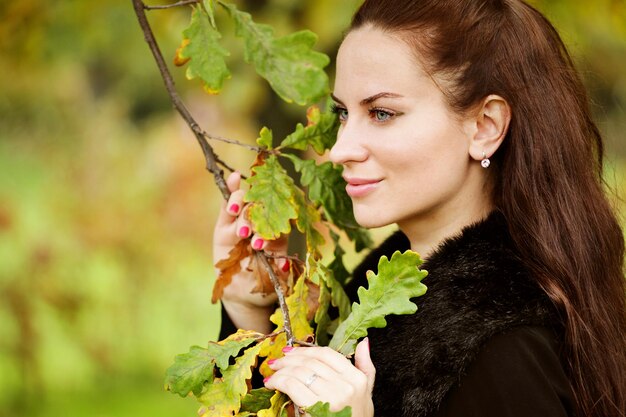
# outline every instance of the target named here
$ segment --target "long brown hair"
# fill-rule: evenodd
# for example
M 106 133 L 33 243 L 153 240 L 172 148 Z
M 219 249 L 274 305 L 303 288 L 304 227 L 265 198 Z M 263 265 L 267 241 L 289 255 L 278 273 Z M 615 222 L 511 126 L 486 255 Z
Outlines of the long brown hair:
M 502 146 L 492 158 L 494 173 L 494 203 L 507 219 L 512 237 L 521 255 L 562 316 L 565 352 L 578 415 L 600 417 L 626 416 L 626 282 L 624 278 L 624 238 L 615 214 L 604 192 L 602 174 L 603 148 L 601 136 L 591 117 L 586 93 L 569 55 L 556 30 L 542 14 L 521 0 L 366 0 L 353 18 L 352 30 L 369 24 L 388 32 L 401 35 L 427 63 L 427 70 L 440 84 L 450 107 L 459 112 L 467 112 L 489 94 L 498 94 L 507 100 L 512 109 L 512 122 Z

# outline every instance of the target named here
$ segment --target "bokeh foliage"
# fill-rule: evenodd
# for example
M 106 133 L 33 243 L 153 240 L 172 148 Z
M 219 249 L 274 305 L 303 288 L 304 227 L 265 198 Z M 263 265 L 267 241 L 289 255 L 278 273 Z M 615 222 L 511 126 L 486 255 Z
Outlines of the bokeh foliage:
M 210 255 L 211 225 L 222 198 L 204 169 L 202 156 L 187 128 L 173 112 L 128 0 L 66 0 L 62 1 L 22 0 L 0 2 L 0 416 L 145 416 L 193 415 L 195 407 L 162 392 L 162 373 L 177 352 L 215 337 L 219 320 L 216 308 L 209 303 L 213 274 Z M 626 163 L 626 5 L 621 0 L 543 0 L 533 2 L 554 21 L 572 50 L 591 92 L 594 111 L 607 139 L 610 160 L 609 179 L 624 196 Z M 260 124 L 270 125 L 279 141 L 305 116 L 272 95 L 261 79 L 243 62 L 243 52 L 235 39 L 225 38 L 233 78 L 225 81 L 223 93 L 215 98 L 204 93 L 199 82 L 185 80 L 183 70 L 174 70 L 179 87 L 194 114 L 209 132 L 254 143 Z M 319 34 L 318 48 L 332 56 L 358 0 L 333 1 L 252 0 L 236 2 L 241 9 L 252 13 L 257 21 L 272 24 L 279 35 L 308 27 Z M 190 15 L 187 10 L 152 11 L 149 15 L 164 53 L 172 59 Z M 216 152 L 243 170 L 255 155 L 219 144 Z

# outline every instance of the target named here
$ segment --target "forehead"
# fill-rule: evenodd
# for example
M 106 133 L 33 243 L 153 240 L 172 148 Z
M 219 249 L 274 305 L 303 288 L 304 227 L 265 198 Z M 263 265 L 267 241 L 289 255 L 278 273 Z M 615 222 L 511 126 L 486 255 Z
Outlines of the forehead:
M 395 35 L 390 34 L 372 26 L 368 26 L 351 31 L 341 45 L 337 57 L 337 72 L 335 84 L 335 94 L 342 94 L 342 90 L 347 89 L 352 90 L 357 87 L 361 90 L 390 90 L 400 93 L 406 93 L 423 87 L 422 83 L 428 83 L 430 79 L 425 72 L 416 53 L 406 42 Z

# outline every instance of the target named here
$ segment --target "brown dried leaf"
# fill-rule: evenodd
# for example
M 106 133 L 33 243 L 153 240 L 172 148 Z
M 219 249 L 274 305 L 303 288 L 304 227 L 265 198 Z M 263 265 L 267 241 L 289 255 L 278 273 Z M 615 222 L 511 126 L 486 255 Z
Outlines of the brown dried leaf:
M 230 284 L 234 275 L 241 271 L 241 266 L 240 262 L 251 255 L 252 251 L 248 240 L 244 239 L 239 241 L 231 250 L 227 259 L 220 260 L 215 266 L 220 272 L 218 277 L 215 282 L 212 297 L 212 303 L 216 303 L 223 295 L 224 288 Z
M 320 286 L 308 280 L 307 279 L 306 284 L 308 288 L 307 301 L 309 308 L 307 316 L 307 320 L 312 321 L 315 316 L 317 310 L 319 306 L 319 298 L 320 290 Z
M 261 293 L 265 295 L 268 295 L 274 292 L 274 287 L 269 275 L 263 264 L 262 264 L 256 256 L 251 258 L 249 267 L 255 272 L 256 282 L 256 286 L 253 288 L 252 293 Z M 268 259 L 269 263 L 273 268 L 275 264 L 272 258 Z

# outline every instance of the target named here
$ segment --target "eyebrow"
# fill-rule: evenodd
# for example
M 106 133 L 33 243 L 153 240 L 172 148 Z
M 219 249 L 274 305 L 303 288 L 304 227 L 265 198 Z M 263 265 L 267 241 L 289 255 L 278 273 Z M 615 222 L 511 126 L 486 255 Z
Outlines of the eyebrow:
M 399 98 L 403 97 L 402 95 L 394 93 L 388 92 L 382 92 L 366 98 L 360 101 L 360 105 L 367 105 L 372 103 L 380 98 Z M 341 104 L 345 104 L 340 100 L 338 99 L 335 95 L 331 93 L 331 98 L 337 102 Z

